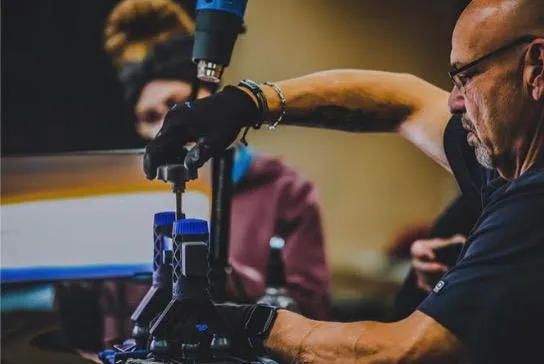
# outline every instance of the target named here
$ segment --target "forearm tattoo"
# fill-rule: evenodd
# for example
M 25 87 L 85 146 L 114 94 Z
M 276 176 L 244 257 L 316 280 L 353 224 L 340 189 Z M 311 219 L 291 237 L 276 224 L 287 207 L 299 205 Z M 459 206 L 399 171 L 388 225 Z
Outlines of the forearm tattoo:
M 345 107 L 332 105 L 318 107 L 303 115 L 291 115 L 287 114 L 284 120 L 283 124 L 311 127 L 323 128 L 339 130 L 351 132 L 380 132 L 393 131 L 409 114 L 411 110 L 406 106 L 400 106 L 384 105 L 379 108 L 374 108 L 373 110 L 351 109 Z

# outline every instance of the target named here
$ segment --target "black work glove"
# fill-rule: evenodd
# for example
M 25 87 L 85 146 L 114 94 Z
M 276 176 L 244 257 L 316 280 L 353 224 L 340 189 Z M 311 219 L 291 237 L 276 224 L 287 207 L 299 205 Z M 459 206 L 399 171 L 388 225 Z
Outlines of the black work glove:
M 247 357 L 263 355 L 265 351 L 263 344 L 270 332 L 276 318 L 277 311 L 276 307 L 260 304 L 246 304 L 242 305 L 241 304 L 215 304 L 217 314 L 224 322 L 231 341 L 231 347 L 235 354 Z
M 156 137 L 146 146 L 144 157 L 144 171 L 147 179 L 155 179 L 157 172 L 157 167 L 167 164 L 185 164 L 190 167 L 199 168 L 210 158 L 217 155 L 226 149 L 236 138 L 241 128 L 258 125 L 261 117 L 258 107 L 253 100 L 245 91 L 233 86 L 226 86 L 222 91 L 205 98 L 174 105 L 166 115 L 163 125 Z M 187 142 L 197 142 L 196 146 L 188 153 L 184 146 Z

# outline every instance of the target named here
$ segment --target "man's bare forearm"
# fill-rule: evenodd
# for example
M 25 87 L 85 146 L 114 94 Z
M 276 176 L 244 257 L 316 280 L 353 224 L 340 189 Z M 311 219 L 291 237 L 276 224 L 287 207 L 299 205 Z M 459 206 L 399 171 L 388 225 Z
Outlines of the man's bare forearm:
M 444 150 L 443 139 L 445 128 L 451 116 L 447 106 L 448 96 L 447 92 L 413 75 L 365 70 L 330 70 L 311 74 L 287 80 L 276 82 L 286 97 L 286 113 L 280 124 L 325 128 L 355 132 L 373 132 L 396 131 L 414 144 L 446 169 L 450 169 Z M 280 99 L 273 87 L 263 86 L 263 90 L 270 112 L 265 118 L 267 122 L 274 122 L 280 114 L 281 106 Z M 257 103 L 256 97 L 244 89 L 253 99 Z
M 417 83 L 422 81 L 411 75 L 377 71 L 359 70 L 331 70 L 312 74 L 279 82 L 278 85 L 285 94 L 287 101 L 287 113 L 281 124 L 327 128 L 354 132 L 371 131 L 392 131 L 419 108 L 422 102 L 417 94 Z M 263 87 L 271 112 L 269 119 L 274 120 L 280 110 L 279 98 L 271 87 Z
M 374 132 L 395 131 L 408 139 L 445 168 L 450 169 L 443 148 L 443 136 L 446 125 L 451 116 L 447 108 L 448 93 L 441 89 L 413 75 L 367 70 L 332 70 L 314 73 L 292 79 L 276 82 L 286 97 L 286 115 L 279 124 L 324 128 L 356 132 Z M 280 98 L 272 87 L 262 86 L 270 111 L 266 121 L 272 122 L 277 119 L 281 109 Z
M 465 357 L 464 349 L 458 340 L 443 327 L 431 318 L 418 311 L 416 311 L 406 319 L 395 323 L 364 322 L 344 323 L 315 321 L 307 319 L 300 315 L 288 311 L 280 310 L 270 334 L 264 345 L 274 355 L 292 363 L 396 363 L 400 362 L 409 363 L 461 363 Z
M 287 311 L 279 311 L 278 318 L 265 344 L 272 354 L 293 363 L 366 363 L 395 361 L 393 355 L 395 351 L 384 347 L 383 342 L 383 330 L 388 324 L 373 322 L 345 323 L 313 321 Z

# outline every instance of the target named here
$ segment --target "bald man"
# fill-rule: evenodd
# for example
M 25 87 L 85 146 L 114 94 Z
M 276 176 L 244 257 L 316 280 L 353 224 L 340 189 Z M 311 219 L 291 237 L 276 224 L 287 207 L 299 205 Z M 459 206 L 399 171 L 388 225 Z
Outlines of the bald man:
M 240 338 L 239 349 L 249 354 L 265 350 L 281 358 L 299 363 L 530 363 L 544 361 L 539 333 L 544 329 L 544 147 L 544 0 L 473 0 L 461 15 L 453 33 L 450 73 L 454 86 L 450 94 L 411 75 L 359 70 L 339 70 L 317 73 L 269 85 L 241 84 L 237 87 L 228 86 L 215 96 L 172 108 L 158 137 L 147 146 L 144 167 L 147 177 L 154 178 L 156 166 L 174 157 L 169 151 L 196 136 L 200 137 L 199 154 L 194 154 L 197 165 L 233 140 L 240 129 L 246 126 L 260 127 L 262 122 L 336 129 L 353 132 L 394 131 L 407 138 L 455 176 L 463 193 L 480 216 L 468 237 L 459 261 L 438 283 L 417 310 L 404 320 L 393 323 L 364 322 L 338 323 L 313 321 L 293 313 L 260 305 L 216 306 L 236 337 Z

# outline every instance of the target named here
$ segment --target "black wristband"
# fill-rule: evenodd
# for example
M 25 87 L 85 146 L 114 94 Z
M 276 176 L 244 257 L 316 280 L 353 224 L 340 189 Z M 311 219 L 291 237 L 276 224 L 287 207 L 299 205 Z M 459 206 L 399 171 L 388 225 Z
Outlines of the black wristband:
M 245 324 L 245 332 L 247 333 L 251 347 L 258 352 L 264 352 L 264 342 L 268 337 L 276 318 L 278 308 L 269 305 L 257 304 L 251 312 Z
M 268 115 L 269 110 L 267 102 L 265 97 L 260 86 L 255 82 L 247 79 L 241 81 L 237 86 L 242 87 L 248 90 L 257 98 L 260 115 L 259 122 L 253 126 L 255 129 L 259 129 L 262 125 L 265 115 Z

